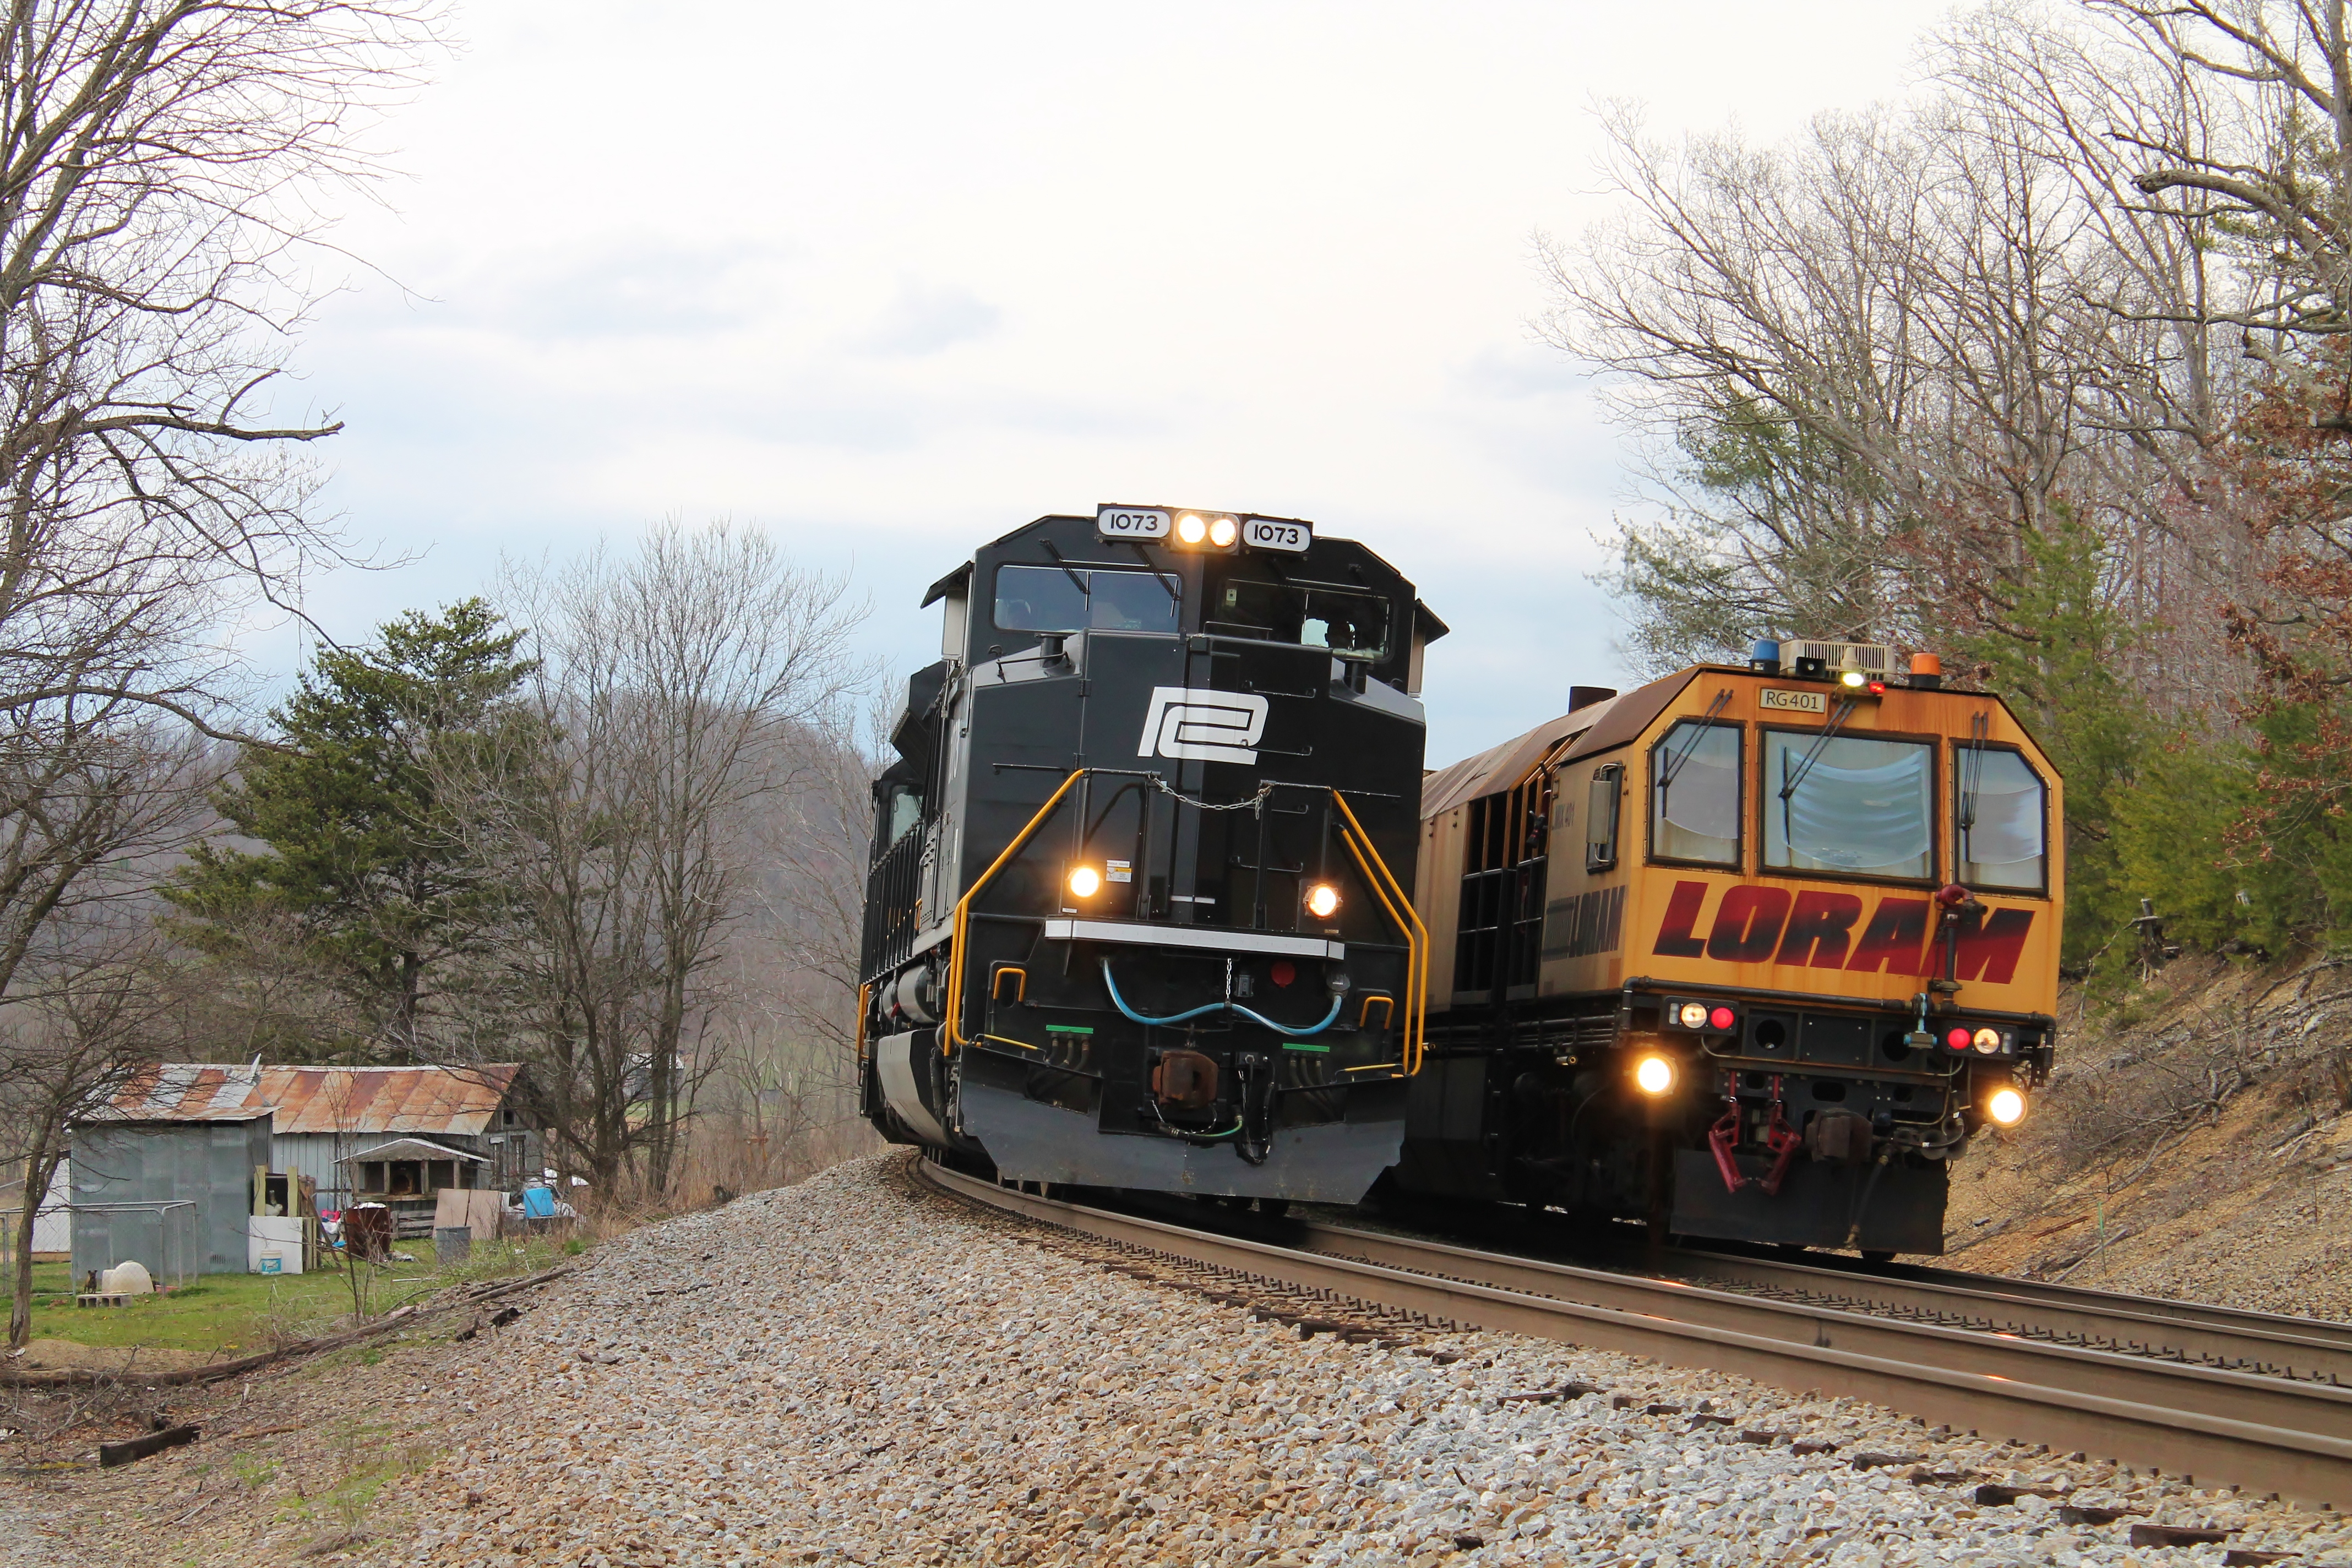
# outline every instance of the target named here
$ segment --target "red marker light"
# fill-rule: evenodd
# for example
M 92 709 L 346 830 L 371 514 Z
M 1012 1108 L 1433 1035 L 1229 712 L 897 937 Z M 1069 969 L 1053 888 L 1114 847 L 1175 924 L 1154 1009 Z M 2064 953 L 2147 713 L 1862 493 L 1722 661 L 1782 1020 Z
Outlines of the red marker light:
M 1885 681 L 1879 679 L 1873 679 L 1868 682 L 1867 689 L 1872 695 L 1884 695 L 1886 689 Z
M 1948 1048 L 1958 1051 L 1969 1049 L 1971 1038 L 1970 1031 L 1965 1027 L 1955 1027 L 1950 1030 L 1946 1037 L 1946 1043 Z
M 1709 1016 L 1709 1022 L 1712 1028 L 1719 1031 L 1731 1029 L 1737 1024 L 1737 1016 L 1733 1009 L 1727 1006 L 1718 1005 L 1713 1009 Z

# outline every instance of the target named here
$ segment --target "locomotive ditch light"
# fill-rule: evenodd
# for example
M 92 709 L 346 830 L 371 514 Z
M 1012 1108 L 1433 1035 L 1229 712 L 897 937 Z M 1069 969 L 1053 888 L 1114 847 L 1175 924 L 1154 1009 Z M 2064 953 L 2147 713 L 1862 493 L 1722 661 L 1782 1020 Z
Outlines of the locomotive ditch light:
M 1327 919 L 1332 916 L 1340 906 L 1341 899 L 1339 889 L 1329 883 L 1319 883 L 1311 887 L 1307 893 L 1304 900 L 1307 910 L 1317 919 Z
M 1661 1053 L 1646 1053 L 1636 1060 L 1633 1068 L 1633 1078 L 1635 1087 L 1644 1094 L 1655 1098 L 1668 1093 L 1675 1086 L 1677 1076 L 1674 1059 Z
M 2003 1042 L 2000 1031 L 1988 1026 L 1978 1029 L 1973 1036 L 1972 1044 L 1977 1052 L 1988 1055 L 1997 1053 L 2001 1047 Z
M 2006 1085 L 1995 1089 L 1984 1101 L 1983 1108 L 1988 1118 L 1998 1125 L 2004 1127 L 2013 1126 L 2022 1120 L 2027 1110 L 2027 1101 L 2022 1092 L 2013 1086 Z
M 1103 879 L 1099 869 L 1090 865 L 1078 865 L 1070 871 L 1067 878 L 1067 886 L 1073 896 L 1082 900 L 1091 898 L 1101 889 Z

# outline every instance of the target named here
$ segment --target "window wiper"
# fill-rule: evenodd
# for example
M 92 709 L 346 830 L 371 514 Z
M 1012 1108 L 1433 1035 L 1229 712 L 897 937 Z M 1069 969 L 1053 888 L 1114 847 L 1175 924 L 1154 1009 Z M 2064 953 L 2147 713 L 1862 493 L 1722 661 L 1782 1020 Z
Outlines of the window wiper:
M 1658 786 L 1662 794 L 1668 790 L 1698 743 L 1706 734 L 1709 724 L 1729 702 L 1733 693 L 1728 688 L 1721 690 L 1699 721 L 1693 724 L 1691 736 L 1675 755 L 1670 758 Z
M 1820 736 L 1801 759 L 1779 793 L 1779 797 L 1784 804 L 1791 797 L 1845 721 L 1859 706 L 1858 700 L 1846 697 L 1830 718 Z
M 1960 772 L 1959 799 L 1958 807 L 1956 827 L 1959 841 L 1960 858 L 1964 862 L 1970 858 L 1969 836 L 1976 822 L 1983 758 L 1989 738 L 1989 713 L 1979 710 L 1971 716 L 1971 734 Z
M 1042 547 L 1070 579 L 1083 596 L 1088 595 L 1090 591 L 1087 580 L 1072 568 L 1055 546 L 1049 541 L 1040 541 Z
M 1181 605 L 1179 584 L 1154 563 L 1139 541 L 1131 538 L 1125 541 L 1175 603 Z

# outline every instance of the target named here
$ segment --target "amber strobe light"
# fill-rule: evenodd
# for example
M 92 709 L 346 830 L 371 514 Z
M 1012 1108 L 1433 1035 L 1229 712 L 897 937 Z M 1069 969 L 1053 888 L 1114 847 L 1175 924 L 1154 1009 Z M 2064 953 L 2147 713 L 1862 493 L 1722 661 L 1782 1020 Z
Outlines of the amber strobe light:
M 1071 893 L 1080 900 L 1090 898 L 1098 891 L 1102 884 L 1102 874 L 1097 868 L 1087 865 L 1081 865 L 1073 868 L 1068 876 L 1067 885 Z
M 1984 1102 L 1985 1114 L 1996 1124 L 2005 1127 L 2016 1125 L 2026 1113 L 2027 1103 L 2023 1093 L 2014 1087 L 2005 1085 L 1994 1090 Z
M 1327 919 L 1335 913 L 1341 902 L 1340 895 L 1337 888 L 1328 883 L 1318 883 L 1310 888 L 1306 896 L 1305 904 L 1308 912 L 1318 919 Z
M 1673 1061 L 1663 1054 L 1650 1053 L 1638 1058 L 1633 1070 L 1633 1082 L 1643 1093 L 1654 1097 L 1664 1095 L 1673 1088 L 1676 1075 Z

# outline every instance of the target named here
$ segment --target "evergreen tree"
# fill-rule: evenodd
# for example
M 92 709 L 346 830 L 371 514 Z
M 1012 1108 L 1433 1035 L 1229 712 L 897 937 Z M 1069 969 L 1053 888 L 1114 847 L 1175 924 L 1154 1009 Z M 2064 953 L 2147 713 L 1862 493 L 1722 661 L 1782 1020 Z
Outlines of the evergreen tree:
M 365 1020 L 371 1051 L 410 1058 L 434 999 L 435 967 L 476 950 L 504 903 L 496 877 L 464 853 L 434 792 L 430 763 L 440 748 L 461 742 L 533 669 L 514 654 L 522 637 L 486 601 L 473 597 L 432 615 L 413 611 L 382 626 L 373 646 L 323 650 L 291 698 L 272 714 L 280 748 L 248 747 L 215 804 L 239 833 L 268 847 L 258 854 L 205 841 L 162 891 L 178 913 L 166 921 L 176 936 L 233 963 L 258 929 L 289 929 L 303 955 Z
M 2125 671 L 2132 627 L 2102 591 L 2106 552 L 2096 531 L 2062 508 L 2044 529 L 2021 533 L 2021 562 L 1998 621 L 1958 645 L 1988 668 L 1988 685 L 2006 699 L 2064 777 L 2063 849 L 2066 871 L 2066 957 L 2076 962 L 2102 948 L 2118 923 L 2137 911 L 2136 891 L 2125 885 L 2115 835 L 2118 805 L 2134 786 L 2150 725 L 2147 709 Z

